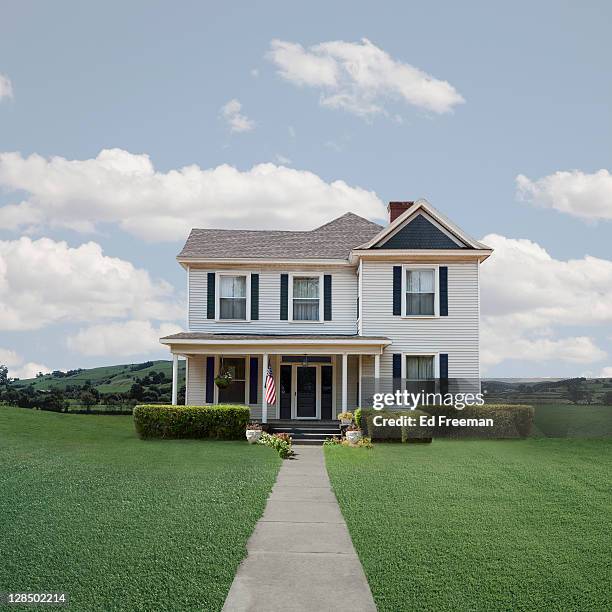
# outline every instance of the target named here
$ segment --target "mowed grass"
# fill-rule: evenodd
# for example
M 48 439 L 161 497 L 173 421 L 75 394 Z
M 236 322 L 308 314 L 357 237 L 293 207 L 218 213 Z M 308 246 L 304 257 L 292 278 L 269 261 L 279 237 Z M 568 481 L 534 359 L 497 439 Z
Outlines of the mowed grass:
M 220 610 L 239 563 L 246 553 L 246 542 L 263 510 L 281 461 L 270 449 L 241 442 L 194 441 L 140 441 L 135 434 L 131 417 L 57 414 L 0 406 L 0 591 L 66 591 L 70 596 L 70 610 Z
M 528 439 L 512 441 L 468 441 L 436 440 L 430 445 L 377 444 L 373 450 L 334 447 L 325 449 L 327 466 L 334 489 L 380 611 L 420 610 L 612 610 L 610 595 L 611 567 L 612 500 L 610 490 L 611 440 Z

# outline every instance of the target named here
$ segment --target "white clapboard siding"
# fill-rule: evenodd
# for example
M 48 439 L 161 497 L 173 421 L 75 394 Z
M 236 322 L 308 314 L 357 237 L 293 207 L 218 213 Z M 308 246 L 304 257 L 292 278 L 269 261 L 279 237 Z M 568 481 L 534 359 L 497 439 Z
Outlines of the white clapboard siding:
M 186 391 L 186 404 L 197 406 L 204 405 L 205 401 L 205 357 L 200 355 L 191 355 L 188 360 L 188 371 Z
M 332 320 L 321 322 L 292 322 L 280 320 L 280 276 L 283 271 L 249 268 L 250 272 L 259 273 L 259 320 L 247 322 L 225 322 L 207 318 L 207 272 L 215 272 L 215 269 L 189 268 L 189 325 L 190 331 L 214 333 L 272 333 L 353 334 L 357 333 L 356 309 L 357 305 L 357 277 L 354 269 L 346 267 L 322 268 L 316 270 L 294 271 L 290 273 L 309 275 L 332 274 Z
M 479 300 L 477 263 L 448 263 L 448 316 L 428 319 L 409 319 L 393 315 L 393 263 L 384 263 L 363 261 L 362 266 L 363 279 L 362 330 L 363 335 L 384 335 L 393 341 L 381 357 L 381 378 L 392 377 L 392 353 L 424 352 L 449 353 L 449 378 L 479 378 Z M 364 375 L 373 376 L 373 360 L 368 362 Z

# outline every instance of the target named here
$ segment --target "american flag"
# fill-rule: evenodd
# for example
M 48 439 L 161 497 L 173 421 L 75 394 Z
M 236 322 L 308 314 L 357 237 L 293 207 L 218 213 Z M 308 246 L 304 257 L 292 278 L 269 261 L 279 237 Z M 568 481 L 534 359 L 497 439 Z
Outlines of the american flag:
M 276 403 L 276 395 L 275 384 L 273 376 L 272 368 L 270 364 L 267 371 L 265 387 L 265 396 L 266 402 L 270 405 Z

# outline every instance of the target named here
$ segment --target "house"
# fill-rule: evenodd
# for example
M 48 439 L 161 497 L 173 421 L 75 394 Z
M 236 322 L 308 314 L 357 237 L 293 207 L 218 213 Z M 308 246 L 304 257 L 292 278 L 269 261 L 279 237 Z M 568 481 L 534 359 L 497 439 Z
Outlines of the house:
M 458 379 L 479 380 L 479 266 L 492 252 L 490 248 L 473 239 L 424 200 L 389 203 L 389 223 L 384 227 L 349 212 L 318 228 L 307 231 L 265 231 L 193 229 L 177 259 L 188 275 L 188 331 L 160 339 L 174 355 L 173 404 L 177 401 L 177 362 L 179 355 L 187 359 L 186 404 L 244 403 L 250 406 L 252 417 L 265 422 L 277 419 L 332 420 L 339 413 L 367 403 L 374 391 L 388 389 L 400 380 Z M 277 401 L 268 403 L 264 389 L 268 367 L 273 373 Z M 215 376 L 229 371 L 232 383 L 224 389 L 215 384 Z

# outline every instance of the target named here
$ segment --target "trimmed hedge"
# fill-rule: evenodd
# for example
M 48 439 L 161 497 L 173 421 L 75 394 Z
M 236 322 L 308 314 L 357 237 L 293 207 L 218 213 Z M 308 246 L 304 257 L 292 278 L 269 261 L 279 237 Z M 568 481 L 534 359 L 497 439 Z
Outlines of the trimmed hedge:
M 469 426 L 436 425 L 433 431 L 433 437 L 460 438 L 485 438 L 492 439 L 515 438 L 525 438 L 531 434 L 534 420 L 534 407 L 529 405 L 513 404 L 487 404 L 480 406 L 467 406 L 462 410 L 457 410 L 451 407 L 439 406 L 423 406 L 422 411 L 437 417 L 442 415 L 455 419 L 477 418 L 478 419 L 489 418 L 493 419 L 493 427 Z
M 246 427 L 250 419 L 250 412 L 248 407 L 237 405 L 192 406 L 166 405 L 136 405 L 133 412 L 135 427 L 138 434 L 142 439 L 161 438 L 165 439 L 188 438 L 210 438 L 226 440 L 244 439 Z
M 430 441 L 432 437 L 432 430 L 430 427 L 418 425 L 419 417 L 428 415 L 420 410 L 384 410 L 362 409 L 361 421 L 367 424 L 367 433 L 372 441 L 391 441 L 398 442 L 421 441 Z M 416 426 L 388 426 L 374 425 L 374 418 L 377 416 L 388 419 L 396 419 L 403 416 L 416 418 Z

